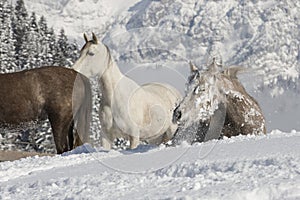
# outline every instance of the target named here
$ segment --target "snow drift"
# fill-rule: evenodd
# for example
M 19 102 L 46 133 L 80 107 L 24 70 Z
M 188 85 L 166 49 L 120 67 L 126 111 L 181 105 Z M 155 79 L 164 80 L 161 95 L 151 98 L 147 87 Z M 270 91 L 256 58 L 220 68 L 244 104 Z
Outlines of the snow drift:
M 274 131 L 268 135 L 254 136 L 240 136 L 228 139 L 211 141 L 191 146 L 186 144 L 172 148 L 141 146 L 135 150 L 127 151 L 105 151 L 93 148 L 88 145 L 83 146 L 67 154 L 50 157 L 37 157 L 22 159 L 17 161 L 0 163 L 0 199 L 43 199 L 47 198 L 58 199 L 168 199 L 255 199 L 300 199 L 300 153 L 299 149 L 300 143 L 300 133 L 295 131 L 288 133 Z

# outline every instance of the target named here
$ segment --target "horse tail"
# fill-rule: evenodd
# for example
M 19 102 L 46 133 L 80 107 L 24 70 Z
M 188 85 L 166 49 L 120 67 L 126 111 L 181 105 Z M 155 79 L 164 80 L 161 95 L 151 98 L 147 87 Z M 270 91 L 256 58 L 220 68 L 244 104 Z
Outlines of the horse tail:
M 85 143 L 89 143 L 90 129 L 91 116 L 92 108 L 92 92 L 90 83 L 89 79 L 84 76 L 80 74 L 78 74 L 78 75 L 83 83 L 84 88 L 84 92 L 82 92 L 82 100 L 78 111 L 75 115 L 74 121 L 75 121 L 77 131 L 74 132 L 76 132 L 74 144 L 75 146 L 79 146 Z

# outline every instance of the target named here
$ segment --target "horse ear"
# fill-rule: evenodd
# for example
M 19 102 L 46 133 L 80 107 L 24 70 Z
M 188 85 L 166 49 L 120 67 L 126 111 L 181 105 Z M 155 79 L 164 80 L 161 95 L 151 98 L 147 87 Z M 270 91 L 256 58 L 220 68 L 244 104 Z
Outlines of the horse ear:
M 83 34 L 86 44 L 88 41 L 88 39 L 86 33 Z
M 191 72 L 194 72 L 198 70 L 198 69 L 190 60 L 189 63 Z
M 93 40 L 96 44 L 98 44 L 98 40 L 95 34 L 92 32 L 92 36 Z
M 209 65 L 208 70 L 211 72 L 215 72 L 213 73 L 218 72 L 222 69 L 222 63 L 220 64 L 218 64 L 215 57 L 214 57 L 212 63 Z

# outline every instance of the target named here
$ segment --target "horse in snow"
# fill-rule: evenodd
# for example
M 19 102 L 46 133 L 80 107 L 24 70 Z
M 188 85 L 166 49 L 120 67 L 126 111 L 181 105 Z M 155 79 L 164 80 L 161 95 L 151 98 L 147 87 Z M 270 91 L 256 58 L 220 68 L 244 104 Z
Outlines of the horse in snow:
M 247 93 L 245 89 L 237 78 L 237 72 L 242 68 L 234 67 L 228 68 L 225 70 L 221 71 L 214 59 L 213 62 L 206 71 L 201 71 L 190 62 L 191 73 L 188 79 L 186 94 L 181 102 L 174 111 L 173 118 L 173 122 L 179 124 L 179 127 L 173 139 L 173 143 L 176 144 L 184 140 L 190 143 L 197 142 L 201 142 L 213 139 L 218 139 L 224 136 L 229 137 L 239 135 L 266 133 L 265 120 L 261 109 L 257 101 Z
M 41 121 L 49 119 L 52 130 L 57 152 L 59 154 L 72 149 L 76 146 L 88 141 L 89 134 L 91 106 L 91 91 L 89 79 L 80 74 L 74 70 L 62 67 L 56 67 L 51 66 L 5 74 L 0 74 L 0 129 L 6 131 L 22 129 L 37 124 Z M 74 126 L 77 126 L 74 132 Z
M 121 73 L 117 65 L 112 58 L 108 47 L 98 40 L 94 33 L 91 41 L 88 40 L 84 33 L 85 44 L 81 50 L 81 54 L 79 58 L 73 66 L 74 69 L 88 77 L 98 76 L 102 96 L 99 116 L 103 134 L 101 140 L 102 146 L 107 149 L 110 149 L 114 138 L 121 137 L 130 141 L 130 148 L 136 148 L 140 140 L 148 143 L 157 145 L 169 140 L 172 138 L 177 128 L 177 124 L 172 124 L 172 119 L 173 111 L 177 102 L 181 99 L 180 93 L 174 88 L 168 85 L 159 83 L 149 83 L 141 86 L 131 79 Z

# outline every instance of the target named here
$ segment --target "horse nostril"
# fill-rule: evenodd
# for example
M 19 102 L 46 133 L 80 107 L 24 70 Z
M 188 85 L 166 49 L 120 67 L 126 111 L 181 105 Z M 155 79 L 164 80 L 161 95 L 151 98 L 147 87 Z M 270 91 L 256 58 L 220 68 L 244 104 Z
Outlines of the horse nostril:
M 177 119 L 178 120 L 181 118 L 182 114 L 180 110 L 177 112 L 177 117 L 176 115 Z
M 182 117 L 182 113 L 178 108 L 176 109 L 175 110 L 173 116 L 173 123 L 177 123 L 180 119 Z

